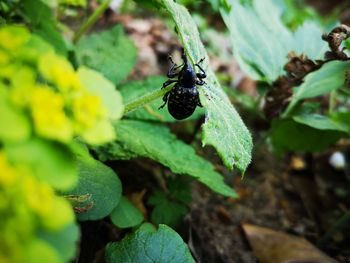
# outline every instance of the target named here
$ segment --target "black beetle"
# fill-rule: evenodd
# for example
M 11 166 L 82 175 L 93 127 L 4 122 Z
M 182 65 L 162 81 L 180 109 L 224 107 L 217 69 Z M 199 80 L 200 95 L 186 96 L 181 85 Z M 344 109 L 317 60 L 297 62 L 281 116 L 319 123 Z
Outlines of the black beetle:
M 199 64 L 205 59 L 203 57 L 198 63 L 194 64 L 200 69 L 201 73 L 196 73 L 194 69 L 188 61 L 184 51 L 182 55 L 183 63 L 179 66 L 177 66 L 169 55 L 169 60 L 171 61 L 172 65 L 167 74 L 169 79 L 163 84 L 162 89 L 168 86 L 173 83 L 176 83 L 172 89 L 164 95 L 163 99 L 164 103 L 159 108 L 159 109 L 163 108 L 168 103 L 168 110 L 171 115 L 176 119 L 181 120 L 186 118 L 192 115 L 195 110 L 197 106 L 202 107 L 199 98 L 199 94 L 196 85 L 204 85 L 205 83 L 204 78 L 206 78 L 206 73 L 203 69 Z M 178 68 L 181 70 L 177 72 Z M 176 78 L 178 79 L 171 79 Z

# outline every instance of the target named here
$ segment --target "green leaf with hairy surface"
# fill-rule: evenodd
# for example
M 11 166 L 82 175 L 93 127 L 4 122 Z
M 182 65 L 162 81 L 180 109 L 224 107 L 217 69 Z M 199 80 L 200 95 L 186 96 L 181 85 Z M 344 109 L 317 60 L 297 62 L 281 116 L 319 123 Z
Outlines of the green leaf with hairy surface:
M 277 151 L 281 153 L 282 152 L 290 150 L 293 151 L 320 151 L 325 149 L 336 142 L 336 141 L 345 136 L 347 136 L 347 134 L 343 132 L 331 130 L 322 130 L 313 128 L 309 126 L 298 123 L 291 119 L 286 119 L 282 120 L 274 120 L 270 131 L 270 135 L 271 141 Z
M 181 41 L 188 56 L 193 65 L 198 62 L 201 58 L 205 58 L 203 66 L 207 73 L 207 85 L 199 89 L 201 102 L 206 110 L 206 119 L 203 127 L 203 134 L 202 139 L 203 145 L 212 145 L 217 151 L 226 166 L 232 170 L 234 166 L 242 172 L 244 172 L 251 161 L 252 141 L 251 135 L 225 93 L 223 91 L 214 73 L 209 66 L 209 59 L 205 49 L 202 43 L 195 23 L 191 17 L 187 9 L 171 0 L 163 0 L 164 5 L 173 18 Z
M 116 123 L 116 129 L 118 132 L 117 140 L 113 143 L 99 149 L 100 159 L 130 159 L 136 157 L 141 157 L 150 158 L 170 168 L 174 173 L 188 175 L 193 177 L 207 186 L 214 191 L 226 196 L 238 197 L 234 190 L 225 184 L 221 175 L 215 172 L 212 164 L 196 154 L 193 148 L 179 140 L 166 127 L 145 122 L 129 120 L 123 120 Z
M 287 56 L 290 51 L 295 51 L 299 55 L 303 53 L 311 59 L 321 59 L 324 53 L 327 49 L 327 43 L 321 40 L 322 30 L 319 26 L 312 22 L 308 22 L 299 28 L 294 34 L 284 25 L 281 19 L 282 9 L 272 0 L 252 0 L 251 5 L 244 4 L 239 0 L 227 0 L 232 7 L 228 13 L 226 9 L 220 8 L 221 14 L 230 32 L 234 55 L 242 69 L 253 78 L 271 83 L 279 76 L 284 74 L 283 67 L 288 60 Z
M 159 225 L 158 230 L 149 224 L 143 224 L 140 228 L 133 233 L 128 235 L 122 240 L 119 242 L 109 243 L 106 248 L 106 254 L 105 259 L 107 263 L 155 263 L 153 262 L 162 263 L 175 263 L 179 262 L 184 263 L 193 263 L 195 262 L 187 246 L 176 232 L 167 226 L 165 225 Z
M 60 144 L 36 138 L 32 138 L 31 140 L 15 144 L 5 144 L 5 151 L 9 159 L 14 165 L 18 165 L 28 167 L 37 178 L 47 182 L 56 189 L 61 190 L 65 190 L 73 188 L 77 181 L 77 169 L 72 152 L 66 147 Z
M 305 115 L 293 116 L 293 120 L 297 122 L 311 127 L 316 129 L 323 130 L 331 130 L 345 132 L 349 132 L 349 128 L 345 125 L 320 114 L 309 114 Z
M 185 205 L 173 200 L 171 200 L 162 192 L 156 192 L 149 198 L 148 203 L 154 207 L 152 211 L 151 216 L 152 223 L 157 224 L 165 224 L 171 227 L 176 228 L 179 224 L 186 214 L 188 210 Z
M 68 52 L 67 46 L 65 41 L 57 29 L 56 23 L 53 14 L 52 10 L 44 2 L 39 0 L 35 1 L 29 0 L 21 0 L 19 7 L 22 12 L 19 13 L 24 16 L 26 20 L 30 21 L 32 32 L 38 35 L 52 45 L 59 54 L 66 56 Z
M 304 83 L 298 87 L 294 88 L 293 93 L 293 97 L 284 114 L 286 116 L 294 107 L 300 100 L 309 98 L 313 98 L 330 92 L 337 89 L 341 88 L 345 86 L 345 72 L 350 69 L 350 62 L 333 61 L 326 64 L 320 69 L 307 75 L 305 78 Z
M 123 114 L 124 108 L 121 94 L 115 88 L 114 84 L 112 83 L 101 74 L 100 73 L 85 67 L 79 67 L 78 74 L 82 82 L 90 92 L 100 97 L 102 101 L 104 106 L 107 107 L 109 117 L 113 120 L 120 119 Z
M 133 42 L 127 37 L 123 31 L 123 26 L 117 25 L 111 29 L 85 36 L 77 43 L 76 52 L 79 63 L 87 66 L 100 72 L 115 84 L 117 84 L 121 81 L 126 78 L 133 68 L 136 62 L 136 57 L 137 51 Z
M 66 195 L 82 196 L 88 194 L 92 196 L 85 205 L 85 207 L 91 206 L 91 208 L 84 212 L 77 214 L 77 218 L 82 221 L 89 220 L 99 220 L 109 215 L 120 201 L 122 188 L 121 183 L 116 173 L 109 167 L 91 157 L 83 156 L 78 156 L 79 179 L 78 184 L 75 189 L 64 193 Z M 83 208 L 85 204 L 81 204 L 81 208 Z
M 143 81 L 134 81 L 128 82 L 124 85 L 119 88 L 126 105 L 127 104 L 143 96 L 148 93 L 151 93 L 157 90 L 161 89 L 162 85 L 166 80 L 166 78 L 159 76 L 154 76 L 147 79 Z M 126 114 L 126 118 L 127 117 L 131 119 L 142 120 L 159 121 L 172 122 L 176 121 L 168 112 L 167 108 L 162 109 L 158 110 L 159 106 L 164 102 L 160 99 L 158 99 L 148 104 L 141 108 L 139 108 Z M 197 119 L 204 114 L 204 110 L 198 107 L 197 108 L 193 115 L 185 120 L 190 120 Z
M 67 262 L 71 261 L 75 257 L 77 248 L 76 243 L 78 242 L 80 235 L 79 227 L 75 224 L 71 224 L 59 232 L 39 232 L 38 235 L 40 238 L 44 240 L 56 249 L 61 260 L 61 262 Z
M 113 224 L 120 228 L 127 228 L 136 226 L 140 224 L 144 219 L 143 215 L 142 214 L 127 198 L 123 196 L 118 204 L 114 209 L 110 215 L 111 220 Z

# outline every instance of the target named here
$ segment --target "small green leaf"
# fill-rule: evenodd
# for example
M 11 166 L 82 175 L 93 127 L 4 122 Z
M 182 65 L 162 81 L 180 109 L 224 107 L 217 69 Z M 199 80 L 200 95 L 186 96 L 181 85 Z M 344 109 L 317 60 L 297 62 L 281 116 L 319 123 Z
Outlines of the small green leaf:
M 135 46 L 131 40 L 125 36 L 123 29 L 119 24 L 111 29 L 97 33 L 92 34 L 84 37 L 77 43 L 76 52 L 79 63 L 87 66 L 100 72 L 115 84 L 126 78 L 134 66 L 136 61 L 136 50 Z
M 91 202 L 92 207 L 88 211 L 77 214 L 77 218 L 82 221 L 89 220 L 96 220 L 101 219 L 109 215 L 119 202 L 121 197 L 121 183 L 116 173 L 111 168 L 92 158 L 80 157 L 78 159 L 79 179 L 77 187 L 73 190 L 63 193 L 66 195 L 71 195 L 80 196 L 90 194 L 92 199 L 87 202 Z
M 155 76 L 147 79 L 143 81 L 134 81 L 128 82 L 124 85 L 119 88 L 126 105 L 127 104 L 147 94 L 161 89 L 162 85 L 166 80 L 166 78 L 159 76 Z M 152 102 L 148 104 L 143 107 L 130 112 L 126 116 L 131 119 L 141 120 L 160 121 L 172 122 L 177 121 L 167 112 L 169 111 L 165 108 L 161 110 L 157 109 L 164 102 L 160 99 Z M 186 120 L 197 119 L 204 114 L 203 109 L 197 107 L 195 113 L 189 118 Z
M 143 220 L 144 219 L 142 213 L 125 197 L 121 197 L 121 199 L 117 206 L 114 209 L 110 215 L 111 220 L 113 224 L 120 228 L 127 228 L 136 226 L 140 224 Z
M 78 242 L 80 235 L 79 227 L 75 224 L 71 224 L 59 232 L 42 232 L 38 233 L 38 236 L 45 241 L 55 248 L 61 258 L 61 262 L 68 262 L 73 259 L 76 254 L 76 250 L 77 248 L 76 243 Z
M 303 99 L 316 97 L 330 92 L 330 91 L 338 89 L 345 86 L 345 72 L 350 69 L 350 62 L 333 61 L 326 64 L 320 69 L 314 72 L 307 75 L 303 84 L 298 87 L 294 89 L 294 93 L 291 102 L 283 115 L 287 115 L 294 107 L 299 101 Z
M 325 116 L 317 114 L 309 114 L 305 115 L 295 116 L 292 119 L 299 123 L 309 126 L 316 129 L 323 130 L 332 130 L 336 131 L 349 132 L 349 130 L 347 126 L 337 122 Z
M 237 168 L 243 173 L 251 161 L 252 141 L 251 135 L 225 93 L 223 91 L 214 73 L 209 66 L 209 59 L 205 49 L 202 43 L 195 23 L 191 17 L 187 9 L 171 0 L 163 0 L 164 5 L 174 20 L 181 41 L 192 64 L 197 63 L 201 58 L 205 58 L 203 66 L 207 73 L 207 79 L 208 85 L 203 88 L 199 89 L 201 102 L 206 110 L 206 120 L 203 126 L 203 134 L 202 139 L 203 145 L 212 145 L 218 152 L 225 165 L 230 169 Z
M 325 149 L 338 140 L 343 137 L 348 135 L 346 133 L 332 130 L 321 130 L 313 128 L 309 126 L 298 123 L 290 119 L 286 119 L 282 120 L 274 120 L 270 131 L 270 135 L 271 141 L 277 151 L 281 153 L 282 152 L 290 150 L 293 151 L 320 151 Z
M 176 139 L 175 135 L 171 134 L 169 129 L 163 126 L 137 121 L 127 120 L 123 120 L 116 123 L 116 128 L 118 135 L 116 142 L 100 149 L 100 159 L 128 159 L 136 157 L 141 157 L 150 158 L 170 168 L 174 173 L 188 175 L 193 177 L 215 191 L 223 195 L 233 197 L 238 197 L 234 190 L 225 184 L 221 175 L 215 172 L 212 164 L 197 155 L 192 147 Z
M 108 109 L 109 113 L 109 117 L 113 120 L 119 119 L 122 117 L 124 108 L 121 95 L 115 88 L 114 84 L 105 78 L 100 73 L 85 67 L 79 67 L 78 74 L 82 82 L 90 92 L 94 94 L 99 96 L 102 100 L 104 106 Z
M 23 141 L 29 138 L 31 134 L 31 126 L 28 117 L 24 113 L 19 111 L 8 103 L 4 97 L 0 96 L 0 114 L 1 118 L 0 125 L 0 140 L 8 142 L 16 142 Z
M 195 262 L 188 248 L 179 235 L 173 230 L 165 225 L 159 225 L 158 231 L 151 225 L 147 224 L 143 224 L 138 230 L 133 233 L 126 236 L 122 241 L 114 243 L 109 243 L 106 248 L 106 254 L 105 259 L 107 263 L 151 263 L 155 262 L 160 263 L 178 263 L 176 262 L 186 263 Z
M 183 219 L 187 212 L 187 208 L 185 205 L 175 201 L 169 200 L 166 195 L 162 192 L 157 192 L 149 198 L 148 203 L 155 207 L 152 211 L 151 216 L 152 223 L 157 224 L 165 224 L 170 226 L 176 228 Z
M 62 145 L 36 138 L 22 143 L 5 145 L 5 151 L 11 162 L 12 162 L 16 165 L 22 165 L 30 168 L 34 175 L 39 179 L 47 182 L 56 189 L 63 190 L 71 189 L 77 183 L 77 171 L 74 156 L 69 149 Z

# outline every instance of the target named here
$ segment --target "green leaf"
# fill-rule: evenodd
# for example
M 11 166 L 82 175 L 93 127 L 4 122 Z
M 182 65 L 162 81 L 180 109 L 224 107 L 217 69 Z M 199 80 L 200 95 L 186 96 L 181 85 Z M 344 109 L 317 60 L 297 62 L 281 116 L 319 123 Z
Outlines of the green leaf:
M 309 59 L 316 60 L 322 60 L 326 51 L 328 50 L 328 46 L 326 42 L 322 41 L 321 37 L 324 31 L 318 24 L 308 21 L 298 28 L 294 35 L 294 45 L 292 49 L 297 54 L 303 54 L 307 55 Z
M 155 207 L 152 211 L 151 216 L 152 223 L 157 224 L 165 224 L 170 226 L 176 228 L 183 219 L 187 212 L 187 208 L 185 205 L 175 201 L 169 200 L 166 195 L 162 192 L 157 192 L 149 198 L 148 203 Z
M 28 117 L 10 105 L 3 96 L 0 96 L 0 114 L 1 118 L 0 125 L 0 140 L 7 142 L 16 142 L 23 141 L 29 138 L 31 134 L 31 126 Z
M 44 240 L 56 249 L 61 259 L 61 262 L 68 262 L 75 257 L 77 248 L 76 243 L 78 242 L 80 235 L 79 227 L 75 224 L 71 224 L 59 232 L 42 232 L 38 233 L 39 237 Z
M 325 149 L 336 142 L 338 140 L 346 135 L 346 133 L 332 130 L 321 130 L 313 128 L 309 126 L 298 123 L 290 119 L 286 119 L 282 120 L 274 120 L 270 131 L 270 135 L 271 141 L 277 151 L 277 152 L 292 151 L 320 151 Z
M 144 224 L 135 232 L 126 236 L 122 241 L 114 243 L 109 243 L 106 248 L 106 254 L 105 259 L 107 263 L 150 263 L 154 262 L 161 263 L 178 263 L 176 262 L 186 263 L 195 262 L 188 248 L 179 235 L 173 230 L 165 225 L 160 225 L 157 231 L 152 225 Z
M 303 84 L 298 87 L 294 89 L 292 99 L 289 105 L 284 114 L 287 115 L 294 107 L 300 100 L 308 98 L 313 98 L 330 92 L 337 89 L 341 88 L 345 86 L 345 72 L 350 69 L 350 62 L 333 61 L 326 64 L 320 69 L 314 72 L 307 75 Z
M 100 72 L 115 84 L 126 78 L 135 65 L 137 52 L 135 46 L 131 40 L 125 36 L 122 26 L 118 25 L 111 29 L 85 36 L 77 43 L 76 52 L 79 63 L 87 66 Z
M 10 161 L 17 165 L 29 167 L 35 176 L 39 179 L 47 182 L 56 189 L 63 190 L 71 189 L 77 183 L 77 171 L 76 166 L 72 152 L 67 148 L 60 144 L 36 138 L 30 140 L 22 143 L 5 145 L 5 151 Z
M 99 73 L 93 70 L 89 69 L 85 67 L 79 67 L 78 74 L 82 82 L 89 91 L 94 94 L 99 96 L 102 100 L 104 106 L 108 108 L 109 116 L 112 120 L 120 119 L 122 117 L 124 108 L 121 95 L 115 88 L 114 84 L 105 78 Z
M 321 59 L 324 53 L 327 49 L 327 43 L 321 40 L 322 30 L 319 26 L 314 23 L 309 22 L 300 27 L 294 35 L 283 23 L 281 19 L 282 10 L 274 0 L 253 0 L 251 5 L 242 4 L 240 0 L 228 0 L 232 7 L 229 13 L 221 7 L 220 12 L 230 32 L 234 55 L 241 68 L 254 79 L 265 81 L 271 83 L 279 76 L 284 74 L 283 67 L 287 61 L 287 55 L 290 51 L 294 51 L 298 54 L 302 53 L 306 55 L 311 59 Z
M 22 13 L 25 18 L 31 22 L 32 32 L 38 35 L 44 39 L 52 45 L 59 54 L 66 56 L 68 51 L 65 41 L 62 37 L 60 33 L 58 32 L 52 10 L 46 4 L 39 0 L 35 1 L 29 0 L 21 0 L 20 8 L 22 9 L 23 13 Z
M 141 157 L 150 158 L 170 168 L 174 173 L 188 175 L 193 177 L 207 186 L 214 191 L 226 196 L 237 197 L 233 189 L 225 184 L 221 175 L 214 171 L 213 165 L 196 154 L 193 148 L 181 141 L 177 140 L 175 136 L 166 127 L 145 122 L 128 120 L 123 120 L 116 123 L 116 128 L 118 135 L 116 142 L 100 149 L 100 158 L 121 159 L 129 159 L 135 157 Z
M 143 96 L 148 93 L 151 93 L 157 90 L 161 89 L 162 85 L 166 80 L 166 78 L 159 76 L 154 76 L 147 79 L 143 81 L 131 81 L 120 87 L 119 88 L 126 105 L 127 104 Z M 162 100 L 158 99 L 148 104 L 143 107 L 130 112 L 125 116 L 131 119 L 141 120 L 173 122 L 177 121 L 169 114 L 167 109 L 158 110 L 159 106 L 162 104 Z M 189 118 L 186 120 L 197 119 L 204 114 L 203 109 L 197 107 L 195 113 Z
M 251 135 L 225 93 L 223 91 L 214 73 L 209 66 L 209 58 L 201 41 L 199 35 L 196 25 L 189 13 L 184 7 L 170 0 L 163 0 L 164 5 L 174 20 L 181 41 L 192 64 L 197 63 L 201 58 L 205 58 L 203 66 L 207 73 L 207 79 L 208 85 L 199 89 L 201 102 L 206 110 L 206 120 L 203 126 L 203 134 L 202 139 L 203 145 L 212 145 L 217 151 L 224 163 L 229 169 L 233 169 L 234 166 L 244 173 L 251 160 L 252 142 Z
M 138 225 L 142 222 L 144 218 L 141 212 L 125 197 L 121 197 L 121 199 L 117 206 L 114 209 L 110 215 L 111 220 L 113 224 L 120 228 L 126 228 L 133 227 Z
M 292 41 L 292 35 L 285 27 L 280 19 L 281 12 L 277 6 L 270 0 L 261 1 L 257 0 L 253 0 L 251 5 L 242 5 L 239 0 L 228 0 L 232 7 L 229 13 L 223 9 L 219 10 L 230 33 L 233 46 L 234 55 L 242 69 L 254 79 L 267 81 L 271 82 L 279 76 L 283 74 L 283 66 L 287 61 L 288 46 L 291 46 L 288 42 Z
M 64 193 L 67 195 L 72 195 L 77 196 L 89 194 L 91 198 L 85 206 L 93 205 L 90 209 L 77 215 L 77 218 L 82 221 L 89 220 L 98 220 L 108 216 L 120 201 L 122 188 L 121 183 L 116 173 L 111 168 L 92 158 L 88 158 L 79 156 L 78 160 L 79 176 L 78 186 L 73 190 Z
M 349 132 L 349 128 L 345 125 L 341 123 L 335 121 L 325 116 L 317 114 L 308 114 L 306 115 L 295 116 L 294 115 L 293 120 L 297 122 L 311 127 L 316 129 L 323 130 L 332 130 L 336 131 Z

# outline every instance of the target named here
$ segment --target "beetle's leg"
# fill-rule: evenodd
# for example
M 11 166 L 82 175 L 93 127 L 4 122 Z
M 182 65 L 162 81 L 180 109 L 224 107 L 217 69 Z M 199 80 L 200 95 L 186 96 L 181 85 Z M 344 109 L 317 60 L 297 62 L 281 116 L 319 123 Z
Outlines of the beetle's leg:
M 170 79 L 165 82 L 163 84 L 161 89 L 163 89 L 173 83 L 177 82 L 179 80 L 172 80 Z
M 163 97 L 163 99 L 164 103 L 157 109 L 159 110 L 163 108 L 165 108 L 163 107 L 167 104 L 169 95 L 170 95 L 170 92 L 167 92 Z
M 201 79 L 199 80 L 198 81 L 197 79 L 196 84 L 202 86 L 207 83 L 203 80 Z
M 196 64 L 194 65 L 196 66 L 200 69 L 201 73 L 196 73 L 196 76 L 201 79 L 206 78 L 206 76 L 207 76 L 205 71 L 204 70 L 199 64 L 203 62 L 204 58 L 203 58 Z
M 202 107 L 203 107 L 203 106 L 198 98 L 197 105 L 197 106 Z
M 185 64 L 181 64 L 180 66 L 176 66 L 178 65 L 173 61 L 171 56 L 168 56 L 169 59 L 172 64 L 172 65 L 167 74 L 168 79 L 169 78 L 172 78 L 177 77 L 179 73 L 178 72 L 174 72 L 179 68 L 181 67 Z

